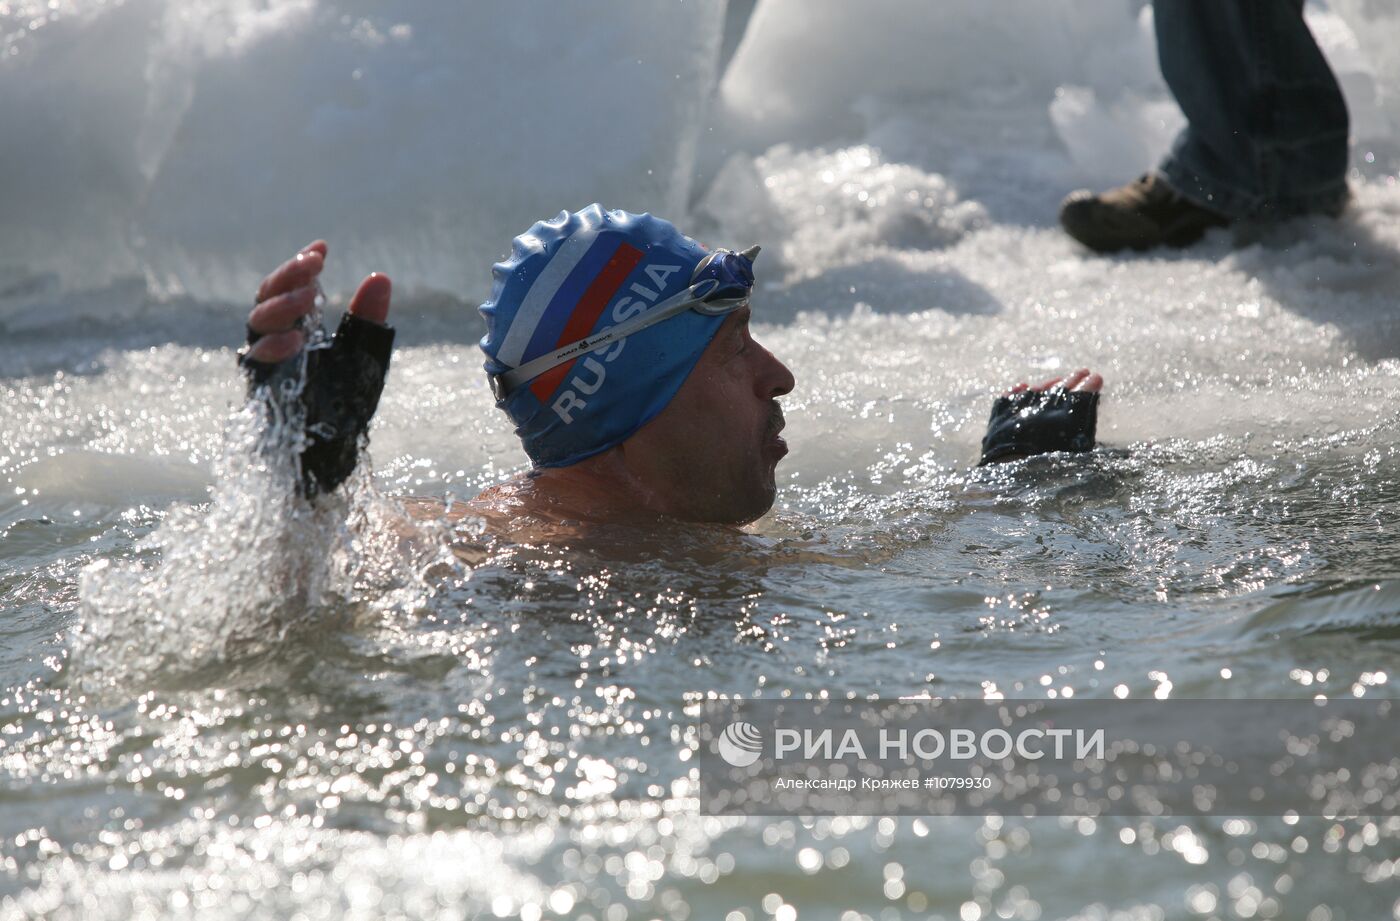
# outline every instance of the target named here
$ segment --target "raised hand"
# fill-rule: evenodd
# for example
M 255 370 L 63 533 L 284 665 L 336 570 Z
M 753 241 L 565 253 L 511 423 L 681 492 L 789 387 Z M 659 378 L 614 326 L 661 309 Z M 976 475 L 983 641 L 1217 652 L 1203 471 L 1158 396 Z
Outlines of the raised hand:
M 302 362 L 291 363 L 308 342 L 307 318 L 314 312 L 319 291 L 318 279 L 327 255 L 327 243 L 318 239 L 263 279 L 248 321 L 248 345 L 240 356 L 240 364 L 249 375 L 251 393 L 275 401 L 294 400 L 305 428 L 306 445 L 301 454 L 302 477 L 298 488 L 308 497 L 333 490 L 351 474 L 378 403 L 388 369 L 394 333 L 386 324 L 392 288 L 388 277 L 374 272 L 361 282 L 332 340 L 307 354 L 301 380 Z M 262 386 L 273 381 L 287 381 L 295 385 L 291 389 Z
M 298 326 L 313 310 L 319 291 L 318 281 L 328 253 L 328 246 L 323 239 L 309 244 L 263 279 L 257 291 L 256 303 L 248 318 L 250 346 L 244 354 L 245 361 L 274 364 L 295 356 L 305 344 L 307 331 Z M 372 273 L 363 280 L 349 305 L 349 313 L 372 323 L 384 325 L 388 317 L 392 288 L 390 279 L 381 273 Z
M 982 447 L 981 464 L 1015 460 L 1042 453 L 1059 452 L 1083 452 L 1092 450 L 1095 444 L 1097 410 L 1103 377 L 1086 369 L 1078 369 L 1067 377 L 1049 379 L 1035 388 L 1022 381 L 995 401 Z

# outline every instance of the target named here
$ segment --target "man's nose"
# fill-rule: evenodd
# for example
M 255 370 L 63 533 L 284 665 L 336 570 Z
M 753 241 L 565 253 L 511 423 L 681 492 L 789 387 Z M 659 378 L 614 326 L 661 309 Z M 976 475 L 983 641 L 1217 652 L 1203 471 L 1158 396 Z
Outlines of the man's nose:
M 795 378 L 787 366 L 763 346 L 759 346 L 762 353 L 763 365 L 757 378 L 759 395 L 767 400 L 790 393 L 795 388 Z

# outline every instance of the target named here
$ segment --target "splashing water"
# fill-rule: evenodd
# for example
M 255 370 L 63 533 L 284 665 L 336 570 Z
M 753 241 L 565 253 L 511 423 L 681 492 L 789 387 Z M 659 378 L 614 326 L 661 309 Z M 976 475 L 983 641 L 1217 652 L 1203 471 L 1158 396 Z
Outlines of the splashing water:
M 97 560 L 82 571 L 79 584 L 81 627 L 72 634 L 73 667 L 82 675 L 118 673 L 125 677 L 180 674 L 268 653 L 302 632 L 350 628 L 361 616 L 418 610 L 433 590 L 423 574 L 451 561 L 441 530 L 408 522 L 397 505 L 378 494 L 368 473 L 368 456 L 346 487 L 309 503 L 294 486 L 302 481 L 301 454 L 307 444 L 302 394 L 308 351 L 329 346 L 317 308 L 309 318 L 310 337 L 295 375 L 274 384 L 283 391 L 275 396 L 266 385 L 231 418 L 223 449 L 214 461 L 215 485 L 207 505 L 173 509 L 155 531 L 136 545 L 133 561 Z

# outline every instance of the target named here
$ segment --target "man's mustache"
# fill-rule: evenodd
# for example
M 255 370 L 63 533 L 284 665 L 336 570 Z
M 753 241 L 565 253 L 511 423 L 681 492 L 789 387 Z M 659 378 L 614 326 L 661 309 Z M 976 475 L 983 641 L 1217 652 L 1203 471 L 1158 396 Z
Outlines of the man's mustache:
M 785 427 L 785 421 L 783 412 L 780 404 L 773 400 L 771 405 L 768 423 L 765 434 L 770 438 L 776 437 Z

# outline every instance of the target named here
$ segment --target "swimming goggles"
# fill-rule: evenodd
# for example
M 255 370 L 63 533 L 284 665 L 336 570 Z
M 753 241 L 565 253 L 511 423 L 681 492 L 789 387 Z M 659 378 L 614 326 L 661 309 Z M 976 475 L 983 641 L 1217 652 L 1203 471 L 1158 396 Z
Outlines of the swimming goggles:
M 752 267 L 761 247 L 754 245 L 740 252 L 718 249 L 701 261 L 693 273 L 689 287 L 628 320 L 526 362 L 502 374 L 489 376 L 492 392 L 498 402 L 527 382 L 553 368 L 689 310 L 710 316 L 721 316 L 734 312 L 748 303 L 754 279 Z

